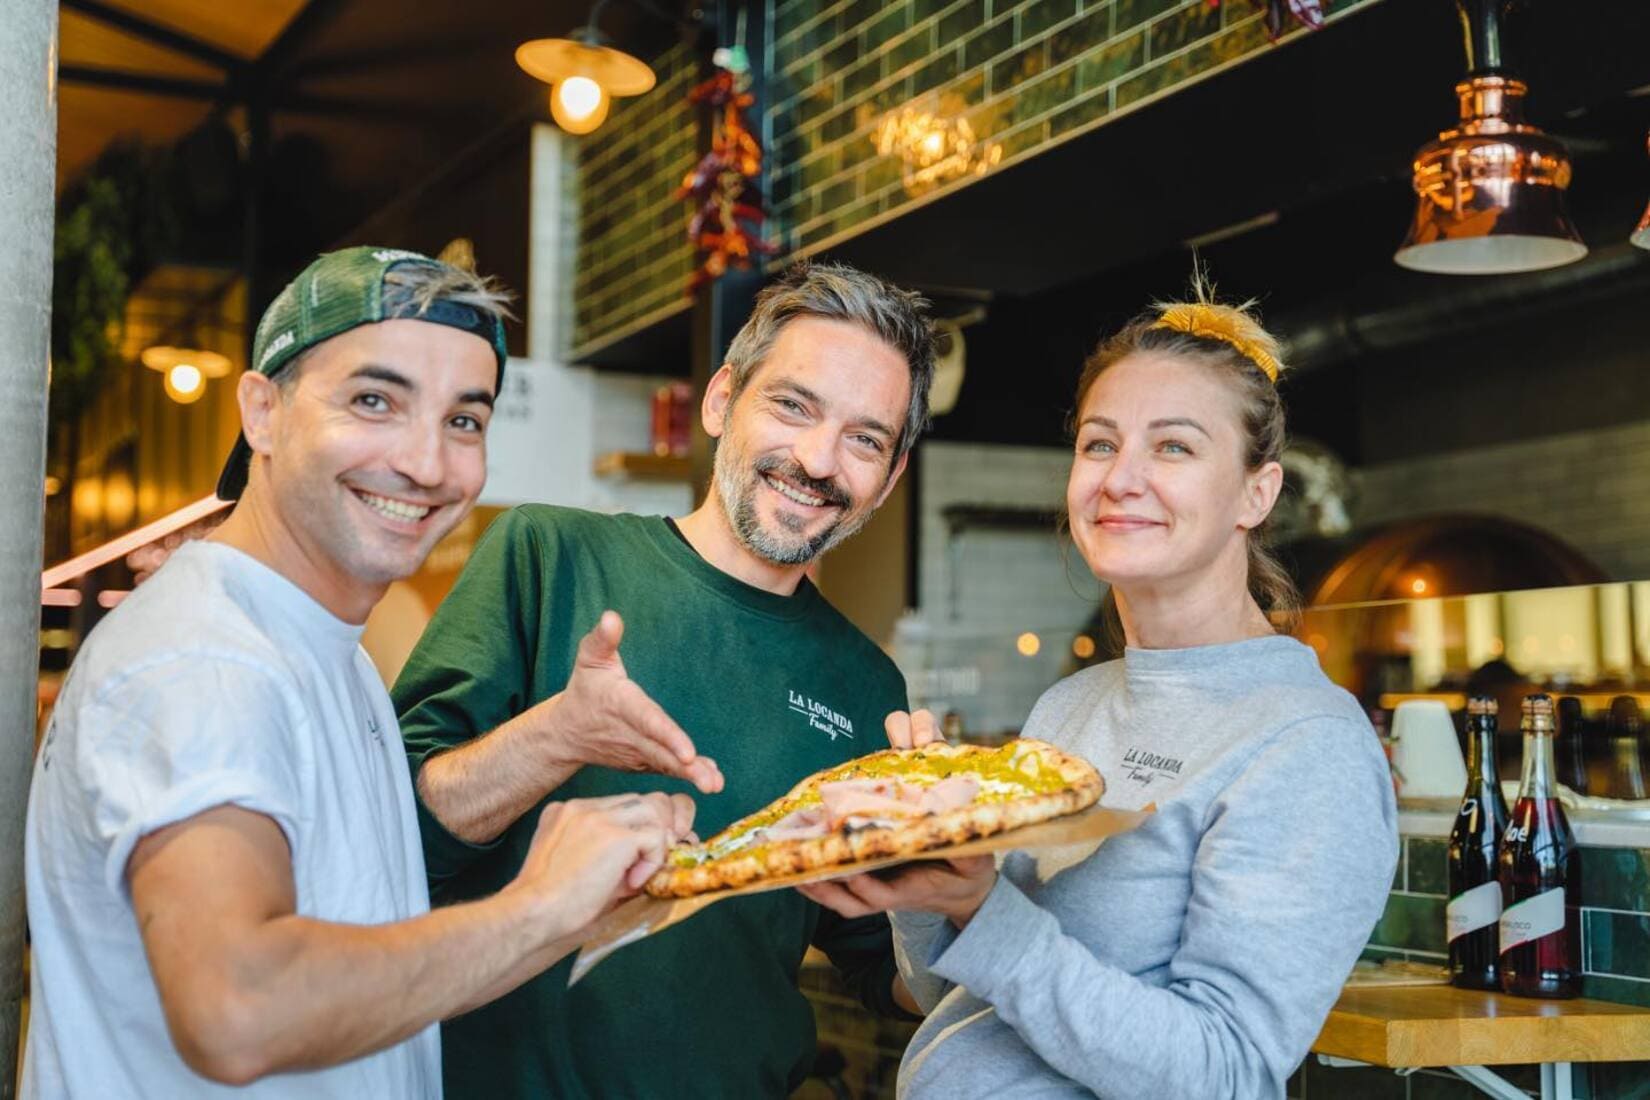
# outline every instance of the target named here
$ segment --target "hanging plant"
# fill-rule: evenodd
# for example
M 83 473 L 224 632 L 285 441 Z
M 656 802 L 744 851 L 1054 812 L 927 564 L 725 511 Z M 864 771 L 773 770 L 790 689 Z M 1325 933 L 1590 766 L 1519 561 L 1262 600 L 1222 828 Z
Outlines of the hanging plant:
M 170 158 L 166 153 L 130 140 L 109 146 L 83 178 L 65 190 L 58 203 L 54 249 L 51 333 L 50 425 L 54 434 L 78 418 L 116 360 L 131 285 L 177 238 L 177 221 L 166 184 Z

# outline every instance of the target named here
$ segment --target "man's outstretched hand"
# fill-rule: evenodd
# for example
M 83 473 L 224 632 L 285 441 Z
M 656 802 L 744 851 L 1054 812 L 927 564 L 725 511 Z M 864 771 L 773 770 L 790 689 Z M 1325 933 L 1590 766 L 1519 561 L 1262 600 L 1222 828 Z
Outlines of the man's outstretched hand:
M 547 749 L 556 762 L 572 768 L 590 763 L 628 771 L 649 771 L 685 779 L 707 795 L 722 790 L 724 780 L 714 760 L 698 754 L 687 734 L 627 675 L 619 650 L 625 627 L 617 612 L 605 611 L 594 628 L 580 641 L 570 681 L 562 692 L 536 706 L 548 740 Z

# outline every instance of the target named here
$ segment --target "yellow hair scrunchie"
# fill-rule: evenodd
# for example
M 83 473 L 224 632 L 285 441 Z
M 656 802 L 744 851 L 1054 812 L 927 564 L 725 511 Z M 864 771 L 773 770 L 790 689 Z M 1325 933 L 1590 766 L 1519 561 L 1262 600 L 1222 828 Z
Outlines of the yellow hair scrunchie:
M 1151 328 L 1167 328 L 1203 338 L 1216 340 L 1226 343 L 1251 362 L 1272 382 L 1276 384 L 1280 371 L 1278 361 L 1254 340 L 1246 338 L 1239 332 L 1237 322 L 1234 317 L 1219 309 L 1199 303 L 1185 305 L 1176 305 L 1165 310 Z

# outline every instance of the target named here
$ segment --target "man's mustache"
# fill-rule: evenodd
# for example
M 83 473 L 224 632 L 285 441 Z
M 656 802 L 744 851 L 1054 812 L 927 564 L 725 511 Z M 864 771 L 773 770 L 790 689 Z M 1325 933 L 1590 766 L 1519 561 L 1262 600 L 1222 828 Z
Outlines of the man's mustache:
M 833 481 L 817 479 L 807 474 L 797 463 L 769 457 L 758 461 L 756 465 L 757 475 L 771 474 L 781 477 L 807 492 L 843 509 L 850 509 L 854 498 Z

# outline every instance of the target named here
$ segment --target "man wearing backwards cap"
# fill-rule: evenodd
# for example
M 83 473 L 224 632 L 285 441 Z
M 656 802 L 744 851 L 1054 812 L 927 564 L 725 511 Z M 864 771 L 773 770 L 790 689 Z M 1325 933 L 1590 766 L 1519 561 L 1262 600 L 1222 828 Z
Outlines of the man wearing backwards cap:
M 250 1096 L 435 1097 L 441 1093 L 437 1021 L 497 997 L 555 962 L 577 942 L 579 930 L 648 876 L 692 820 L 689 800 L 655 794 L 554 804 L 540 819 L 521 872 L 489 897 L 430 913 L 411 785 L 393 706 L 358 642 L 366 615 L 392 581 L 411 573 L 472 506 L 485 480 L 484 432 L 505 360 L 503 297 L 474 275 L 413 253 L 360 247 L 320 257 L 277 297 L 258 327 L 252 367 L 237 384 L 244 433 L 224 470 L 219 492 L 239 503 L 209 539 L 187 544 L 89 636 L 65 685 L 36 763 L 26 834 L 27 893 L 35 956 L 24 1097 L 217 1096 L 242 1083 Z

